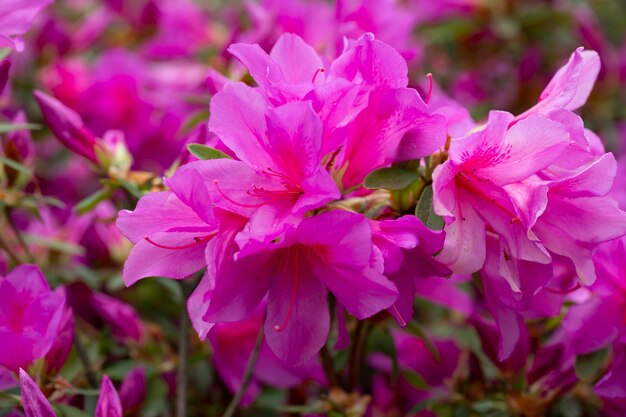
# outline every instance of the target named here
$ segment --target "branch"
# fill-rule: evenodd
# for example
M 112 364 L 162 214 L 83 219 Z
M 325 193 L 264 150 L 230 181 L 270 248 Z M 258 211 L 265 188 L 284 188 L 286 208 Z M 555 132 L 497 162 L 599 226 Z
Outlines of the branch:
M 89 383 L 91 387 L 97 389 L 99 384 L 97 375 L 95 371 L 92 366 L 91 362 L 83 344 L 82 343 L 78 334 L 78 332 L 75 328 L 74 337 L 74 342 L 78 356 L 83 365 L 85 369 L 87 378 Z

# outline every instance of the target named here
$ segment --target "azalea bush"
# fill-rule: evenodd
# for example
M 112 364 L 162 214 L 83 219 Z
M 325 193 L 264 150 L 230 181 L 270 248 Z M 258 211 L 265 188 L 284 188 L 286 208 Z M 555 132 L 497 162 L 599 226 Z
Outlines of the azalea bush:
M 619 2 L 467 0 L 257 0 L 238 2 L 175 0 L 0 0 L 0 416 L 51 417 L 272 416 L 393 417 L 408 416 L 570 417 L 626 415 L 626 211 L 626 111 L 626 7 Z

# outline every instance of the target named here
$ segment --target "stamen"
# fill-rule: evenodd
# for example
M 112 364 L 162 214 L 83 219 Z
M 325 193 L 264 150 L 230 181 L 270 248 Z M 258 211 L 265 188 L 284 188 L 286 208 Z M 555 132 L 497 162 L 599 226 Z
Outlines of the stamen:
M 577 282 L 575 286 L 572 288 L 567 290 L 555 289 L 557 288 L 544 287 L 544 290 L 549 291 L 547 292 L 553 293 L 559 295 L 568 295 L 581 288 L 581 286 L 580 282 Z
M 312 83 L 315 83 L 316 78 L 319 73 L 324 73 L 325 71 L 325 70 L 322 66 L 315 71 L 315 72 L 312 78 Z
M 397 308 L 395 304 L 393 304 L 392 307 L 391 307 L 397 318 L 401 327 L 406 327 L 407 325 L 406 321 L 405 321 Z
M 225 194 L 219 185 L 219 181 L 216 179 L 213 180 L 214 184 L 216 187 L 217 191 L 221 194 L 223 198 L 235 205 L 246 208 L 257 208 L 261 207 L 266 204 L 267 204 L 267 202 L 263 202 L 258 204 L 246 204 L 238 202 L 232 199 Z
M 429 87 L 425 103 L 428 104 L 431 98 L 432 93 L 433 89 L 433 78 L 432 73 L 428 73 L 427 76 L 427 77 L 429 81 Z
M 179 246 L 175 246 L 163 245 L 153 241 L 150 237 L 145 237 L 144 239 L 151 244 L 155 246 L 163 249 L 174 250 L 178 250 L 190 248 L 207 242 L 217 235 L 217 231 L 209 235 L 197 237 L 194 237 L 194 242 L 189 244 Z
M 293 313 L 294 307 L 297 302 L 297 294 L 299 287 L 299 257 L 298 248 L 296 245 L 295 250 L 287 252 L 286 257 L 293 253 L 292 267 L 293 267 L 294 284 L 290 301 L 290 303 L 285 320 L 281 325 L 274 325 L 274 330 L 280 333 L 284 331 L 290 320 Z

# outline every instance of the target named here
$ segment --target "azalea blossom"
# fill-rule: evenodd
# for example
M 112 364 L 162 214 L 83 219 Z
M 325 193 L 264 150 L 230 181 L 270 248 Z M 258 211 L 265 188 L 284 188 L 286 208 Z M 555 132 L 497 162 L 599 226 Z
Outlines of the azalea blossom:
M 3 342 L 0 353 L 0 364 L 14 371 L 26 367 L 35 360 L 46 355 L 53 345 L 65 310 L 65 300 L 63 296 L 51 290 L 45 278 L 37 267 L 32 265 L 23 265 L 14 268 L 7 276 L 0 278 L 0 334 Z

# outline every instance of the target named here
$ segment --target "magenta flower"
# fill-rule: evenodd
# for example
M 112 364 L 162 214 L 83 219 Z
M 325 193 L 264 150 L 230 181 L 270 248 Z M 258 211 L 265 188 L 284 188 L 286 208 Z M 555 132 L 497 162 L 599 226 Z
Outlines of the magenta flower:
M 204 254 L 207 244 L 216 234 L 216 228 L 208 197 L 202 193 L 203 187 L 199 179 L 177 182 L 173 178 L 169 184 L 173 192 L 152 193 L 142 197 L 134 211 L 120 211 L 116 225 L 124 235 L 135 244 L 130 255 L 124 264 L 123 275 L 124 282 L 129 286 L 142 278 L 153 276 L 162 276 L 178 279 L 186 278 L 206 265 Z
M 322 167 L 320 150 L 322 138 L 322 125 L 308 102 L 293 102 L 271 109 L 263 97 L 251 88 L 240 84 L 230 84 L 214 97 L 211 103 L 211 113 L 210 128 L 240 160 L 221 159 L 187 164 L 169 182 L 181 183 L 188 177 L 201 175 L 209 188 L 212 204 L 250 218 L 246 231 L 249 238 L 268 241 L 282 233 L 287 226 L 298 224 L 305 212 L 318 208 L 340 196 L 338 189 L 327 171 Z
M 618 238 L 626 233 L 626 214 L 620 210 L 617 203 L 608 194 L 612 187 L 616 172 L 616 161 L 610 153 L 590 161 L 574 174 L 548 182 L 547 205 L 543 214 L 539 217 L 533 230 L 546 248 L 553 253 L 569 258 L 575 267 L 578 276 L 582 283 L 590 284 L 596 279 L 595 270 L 592 259 L 592 254 L 599 243 Z
M 57 417 L 50 404 L 37 385 L 23 369 L 19 369 L 19 375 L 22 398 L 22 403 L 25 413 L 25 417 Z
M 592 352 L 606 346 L 617 339 L 626 336 L 625 328 L 626 320 L 626 252 L 626 240 L 622 238 L 601 245 L 594 259 L 598 274 L 598 279 L 592 287 L 593 292 L 587 300 L 571 307 L 563 321 L 563 328 L 568 334 L 568 344 L 576 354 L 584 354 Z
M 96 406 L 95 417 L 123 417 L 123 412 L 119 395 L 108 376 L 105 375 L 102 381 L 99 397 Z
M 100 316 L 102 320 L 110 326 L 113 332 L 114 336 L 121 340 L 129 338 L 135 341 L 141 341 L 143 333 L 143 326 L 138 314 L 132 306 L 113 297 L 100 293 L 94 292 L 91 296 L 91 303 L 96 313 Z
M 214 268 L 209 266 L 207 279 L 214 282 L 216 286 L 206 295 L 210 302 L 203 320 L 211 323 L 239 321 L 247 318 L 253 313 L 263 298 L 268 294 L 267 313 L 265 324 L 266 339 L 270 347 L 279 358 L 291 364 L 301 364 L 320 350 L 329 332 L 330 316 L 327 305 L 327 292 L 331 291 L 348 312 L 358 318 L 363 319 L 389 307 L 395 302 L 398 293 L 394 285 L 382 273 L 383 266 L 380 260 L 374 256 L 370 227 L 366 219 L 360 215 L 339 211 L 332 211 L 307 218 L 291 233 L 278 243 L 251 243 L 232 260 L 227 257 Z M 219 247 L 209 247 L 209 258 L 214 258 Z
M 0 365 L 14 371 L 26 367 L 35 360 L 45 355 L 50 349 L 57 335 L 65 307 L 65 301 L 64 297 L 52 291 L 48 285 L 45 278 L 36 266 L 28 265 L 15 267 L 6 277 L 0 278 L 0 339 L 4 341 L 0 346 Z
M 539 116 L 531 116 L 508 128 L 513 119 L 512 115 L 502 112 L 491 112 L 487 124 L 479 131 L 451 141 L 448 161 L 438 167 L 433 174 L 435 199 L 434 204 L 435 211 L 446 218 L 446 239 L 443 250 L 437 258 L 458 273 L 473 273 L 484 265 L 486 257 L 486 233 L 494 233 L 501 238 L 502 251 L 506 257 L 549 264 L 550 256 L 529 231 L 547 204 L 545 185 L 522 182 L 551 164 L 569 144 L 569 134 L 560 124 Z M 509 273 L 507 278 L 513 288 L 519 288 L 519 278 Z M 516 205 L 516 199 L 524 199 L 526 206 Z
M 7 47 L 13 48 L 19 51 L 23 50 L 23 41 L 18 37 L 28 31 L 37 13 L 42 9 L 51 4 L 53 0 L 3 0 L 0 6 L 0 48 Z
M 281 37 L 268 55 L 258 45 L 234 44 L 229 49 L 248 69 L 260 88 L 260 92 L 275 106 L 293 100 L 310 100 L 322 124 L 321 158 L 328 155 L 327 168 L 339 172 L 345 191 L 359 186 L 367 174 L 373 170 L 398 161 L 422 158 L 443 146 L 445 141 L 445 120 L 443 116 L 432 113 L 416 91 L 408 88 L 407 64 L 401 55 L 388 45 L 367 34 L 350 43 L 344 52 L 326 68 L 314 50 L 296 35 L 286 34 Z M 213 109 L 211 122 L 226 118 L 220 114 L 216 117 Z M 221 137 L 221 133 L 213 128 L 216 134 Z M 260 99 L 256 99 L 257 105 L 261 106 Z

